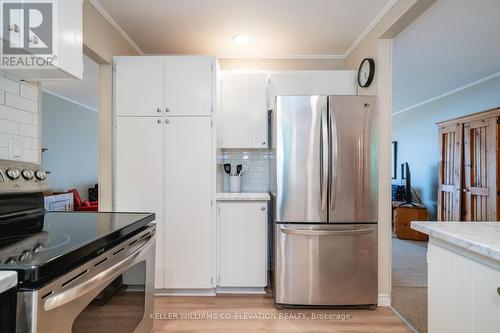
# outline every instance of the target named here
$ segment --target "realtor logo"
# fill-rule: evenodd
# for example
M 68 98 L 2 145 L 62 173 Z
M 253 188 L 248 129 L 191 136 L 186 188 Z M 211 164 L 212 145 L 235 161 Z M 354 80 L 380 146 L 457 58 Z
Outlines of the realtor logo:
M 53 22 L 52 18 L 53 12 L 53 3 L 8 3 L 3 3 L 3 55 L 30 54 L 52 54 L 53 46 Z
M 51 69 L 57 63 L 58 37 L 58 26 L 54 23 L 54 19 L 58 17 L 58 2 L 63 0 L 27 0 L 0 0 L 1 4 L 0 8 L 1 10 L 0 18 L 2 27 L 0 31 L 2 34 L 0 69 L 12 69 L 16 70 L 21 69 Z

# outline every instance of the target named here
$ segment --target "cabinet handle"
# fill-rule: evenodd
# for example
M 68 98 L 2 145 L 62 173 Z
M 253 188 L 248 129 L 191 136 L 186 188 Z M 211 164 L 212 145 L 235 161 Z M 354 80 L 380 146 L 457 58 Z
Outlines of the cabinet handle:
M 161 113 L 159 112 L 161 112 L 161 108 L 157 108 L 157 112 Z
M 500 287 L 498 287 L 497 289 L 497 293 L 500 297 Z
M 262 208 L 261 206 L 261 210 L 264 211 L 265 209 L 264 205 Z

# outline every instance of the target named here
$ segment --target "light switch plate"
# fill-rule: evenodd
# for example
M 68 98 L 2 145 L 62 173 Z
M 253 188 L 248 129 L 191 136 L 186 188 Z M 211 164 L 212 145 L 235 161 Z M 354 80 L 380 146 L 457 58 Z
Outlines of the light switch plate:
M 21 160 L 23 156 L 23 141 L 19 139 L 10 139 L 9 142 L 9 159 L 12 160 Z

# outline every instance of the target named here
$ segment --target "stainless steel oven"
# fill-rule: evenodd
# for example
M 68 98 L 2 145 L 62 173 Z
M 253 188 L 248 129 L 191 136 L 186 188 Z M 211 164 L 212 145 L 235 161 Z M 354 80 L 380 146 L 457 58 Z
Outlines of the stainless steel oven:
M 38 290 L 22 292 L 18 292 L 17 321 L 17 332 L 50 333 L 111 333 L 115 332 L 126 333 L 142 333 L 151 332 L 153 328 L 153 322 L 150 317 L 153 310 L 155 239 L 155 226 L 151 224 L 131 238 L 96 257 L 90 261 Z

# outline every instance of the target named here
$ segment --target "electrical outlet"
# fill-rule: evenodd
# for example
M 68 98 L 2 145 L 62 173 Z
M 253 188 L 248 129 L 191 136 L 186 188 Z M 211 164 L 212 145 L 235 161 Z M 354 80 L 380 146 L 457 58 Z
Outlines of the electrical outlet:
M 10 139 L 9 142 L 9 159 L 12 160 L 21 160 L 23 156 L 23 141 L 19 139 Z

